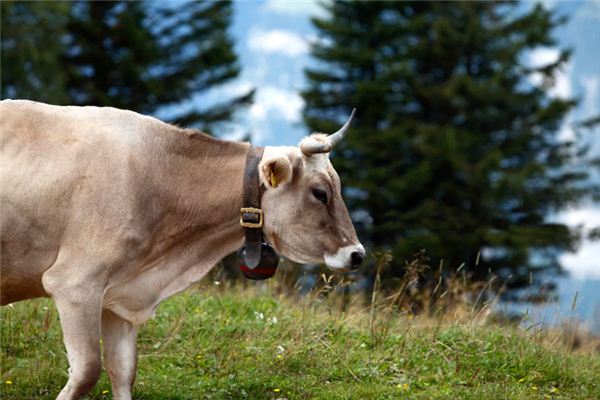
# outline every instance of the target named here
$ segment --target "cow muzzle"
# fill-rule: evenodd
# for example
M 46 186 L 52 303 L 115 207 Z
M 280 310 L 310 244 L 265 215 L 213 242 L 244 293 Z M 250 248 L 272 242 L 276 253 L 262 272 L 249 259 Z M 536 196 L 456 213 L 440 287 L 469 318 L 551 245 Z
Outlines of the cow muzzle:
M 362 265 L 365 255 L 365 248 L 360 244 L 356 245 L 351 245 L 342 247 L 334 254 L 325 253 L 324 258 L 325 264 L 331 269 L 335 271 L 352 271 L 357 269 Z

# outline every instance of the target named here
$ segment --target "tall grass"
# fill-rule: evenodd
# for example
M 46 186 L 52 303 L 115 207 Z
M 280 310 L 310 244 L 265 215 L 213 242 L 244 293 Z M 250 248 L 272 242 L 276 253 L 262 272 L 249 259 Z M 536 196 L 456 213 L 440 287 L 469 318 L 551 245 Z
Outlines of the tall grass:
M 389 255 L 377 255 L 373 292 L 370 298 L 352 290 L 353 284 L 347 277 L 323 274 L 311 293 L 302 295 L 283 269 L 277 279 L 259 283 L 228 283 L 215 274 L 199 285 L 164 302 L 159 308 L 155 317 L 140 329 L 138 377 L 133 393 L 136 399 L 455 399 L 505 398 L 518 399 L 600 399 L 600 348 L 592 339 L 576 346 L 577 331 L 549 331 L 499 324 L 490 311 L 495 299 L 485 293 L 486 284 L 473 284 L 462 271 L 447 275 L 440 273 L 433 282 L 423 285 L 422 275 L 428 267 L 425 258 L 417 257 L 406 265 L 406 273 L 393 288 L 383 287 L 380 279 L 389 261 Z M 66 380 L 67 364 L 56 310 L 48 299 L 40 299 L 2 308 L 0 336 L 1 399 L 53 399 Z M 110 385 L 104 374 L 88 399 L 110 399 Z

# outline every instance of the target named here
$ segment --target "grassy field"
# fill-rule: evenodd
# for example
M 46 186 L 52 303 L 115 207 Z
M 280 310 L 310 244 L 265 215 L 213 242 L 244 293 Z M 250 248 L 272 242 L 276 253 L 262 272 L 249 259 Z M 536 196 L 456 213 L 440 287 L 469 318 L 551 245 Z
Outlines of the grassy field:
M 139 352 L 138 373 L 133 395 L 138 399 L 482 399 L 600 399 L 600 356 L 598 352 L 569 349 L 549 334 L 484 323 L 473 317 L 448 320 L 414 317 L 408 313 L 388 313 L 385 308 L 353 305 L 345 313 L 324 295 L 314 295 L 300 299 L 275 293 L 268 285 L 225 288 L 196 287 L 163 303 L 152 320 L 141 328 L 138 343 Z M 1 399 L 53 399 L 67 379 L 67 365 L 56 309 L 48 299 L 18 303 L 1 309 Z M 110 399 L 110 387 L 105 373 L 88 399 Z

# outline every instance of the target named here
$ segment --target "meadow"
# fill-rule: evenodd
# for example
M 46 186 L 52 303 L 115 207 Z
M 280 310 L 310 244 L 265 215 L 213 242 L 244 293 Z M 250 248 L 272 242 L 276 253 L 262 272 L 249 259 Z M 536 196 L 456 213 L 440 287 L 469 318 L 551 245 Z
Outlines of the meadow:
M 563 331 L 525 330 L 516 325 L 496 322 L 484 308 L 455 308 L 433 316 L 429 313 L 414 314 L 400 305 L 398 295 L 388 296 L 375 292 L 372 298 L 365 300 L 363 295 L 352 295 L 351 303 L 342 305 L 343 296 L 331 285 L 325 284 L 311 294 L 300 297 L 282 289 L 279 282 L 236 284 L 209 281 L 165 301 L 158 309 L 155 317 L 140 329 L 138 341 L 138 373 L 134 388 L 134 398 L 139 399 L 521 399 L 600 399 L 600 346 L 591 340 L 575 348 L 573 337 Z M 49 299 L 38 299 L 1 308 L 1 399 L 53 399 L 67 379 L 67 363 L 56 309 Z M 87 399 L 111 399 L 110 385 L 105 372 Z

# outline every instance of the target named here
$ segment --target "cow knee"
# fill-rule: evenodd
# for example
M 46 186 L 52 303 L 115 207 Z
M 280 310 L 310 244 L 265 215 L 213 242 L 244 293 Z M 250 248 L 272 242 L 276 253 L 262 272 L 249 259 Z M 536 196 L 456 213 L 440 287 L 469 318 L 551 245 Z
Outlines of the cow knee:
M 99 378 L 101 370 L 101 364 L 99 359 L 97 360 L 91 360 L 80 365 L 73 369 L 68 382 L 74 387 L 74 391 L 81 393 L 86 393 L 93 388 Z

